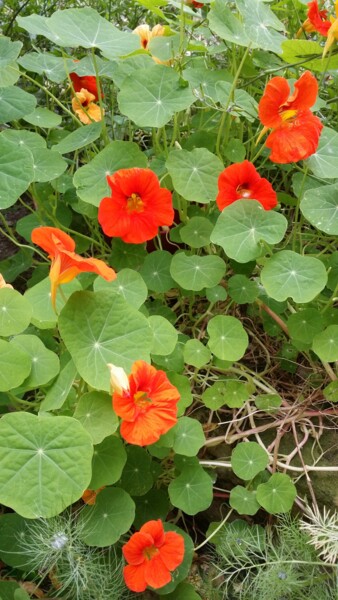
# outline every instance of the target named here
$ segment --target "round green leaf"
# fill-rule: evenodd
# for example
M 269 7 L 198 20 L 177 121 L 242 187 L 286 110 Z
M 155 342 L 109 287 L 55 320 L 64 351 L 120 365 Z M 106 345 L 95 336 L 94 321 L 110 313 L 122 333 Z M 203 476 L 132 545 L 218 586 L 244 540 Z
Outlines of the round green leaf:
M 188 583 L 180 583 L 173 593 L 166 595 L 167 600 L 201 600 L 201 596 L 197 593 L 192 585 Z
M 211 9 L 208 13 L 209 26 L 211 30 L 223 39 L 236 45 L 249 46 L 250 41 L 245 32 L 241 21 L 236 17 L 231 9 L 221 0 L 217 0 L 212 5 Z
M 172 256 L 169 252 L 158 250 L 147 255 L 143 265 L 140 270 L 140 273 L 146 284 L 149 289 L 158 292 L 164 292 L 169 290 L 173 287 L 175 287 L 175 283 L 170 273 L 170 268 Z
M 151 349 L 151 353 L 158 355 L 167 355 L 174 351 L 177 342 L 178 334 L 173 326 L 166 318 L 157 315 L 153 315 L 148 318 L 148 322 L 151 328 L 153 335 L 153 341 Z
M 272 514 L 288 512 L 292 507 L 297 494 L 297 491 L 295 486 L 288 475 L 279 473 L 275 473 L 270 478 L 268 482 L 258 485 L 256 493 L 256 498 L 260 505 L 268 512 Z
M 60 416 L 42 417 L 25 412 L 5 414 L 0 421 L 0 502 L 10 507 L 19 514 L 27 518 L 50 517 L 56 515 L 80 498 L 89 483 L 91 475 L 91 462 L 93 449 L 90 437 L 79 422 L 73 418 Z
M 32 363 L 28 354 L 12 344 L 4 340 L 0 340 L 0 362 L 1 366 L 0 373 L 0 392 L 4 392 L 14 388 L 20 386 L 29 374 L 32 367 Z
M 10 86 L 5 88 L 1 88 L 0 101 L 0 124 L 6 123 L 23 117 L 32 113 L 36 105 L 36 99 L 34 95 L 30 94 L 16 86 Z
M 73 416 L 81 422 L 83 426 L 92 438 L 94 444 L 99 444 L 103 439 L 112 434 L 117 430 L 119 422 L 112 408 L 112 399 L 110 395 L 102 392 L 93 391 L 86 394 L 82 395 L 77 405 Z
M 127 451 L 127 462 L 122 473 L 121 486 L 133 496 L 141 496 L 147 493 L 151 488 L 153 484 L 153 477 L 151 471 L 151 458 L 145 449 L 135 446 L 130 446 Z
M 178 373 L 174 372 L 166 372 L 170 382 L 177 388 L 180 394 L 180 399 L 178 403 L 178 416 L 184 414 L 186 408 L 192 404 L 193 400 L 193 396 L 191 390 L 190 382 L 188 378 Z
M 42 52 L 32 52 L 26 53 L 18 59 L 18 63 L 26 70 L 39 74 L 56 83 L 61 83 L 67 78 L 67 62 L 65 58 L 57 56 L 45 51 Z M 42 17 L 37 16 L 38 19 L 42 19 Z
M 226 403 L 226 388 L 223 382 L 216 382 L 211 386 L 204 391 L 202 395 L 202 400 L 206 407 L 212 410 L 217 410 L 221 407 Z
M 184 468 L 178 477 L 169 484 L 168 491 L 170 500 L 173 505 L 188 514 L 193 515 L 208 508 L 212 502 L 213 494 L 213 485 L 210 477 L 200 466 L 192 467 Z
M 261 242 L 264 241 L 270 244 L 276 244 L 282 240 L 288 224 L 286 219 L 282 214 L 272 211 L 265 211 L 260 203 L 255 200 L 238 200 L 224 209 L 218 218 L 217 222 L 211 236 L 211 241 L 216 244 L 220 245 L 228 256 L 240 263 L 245 263 L 253 260 L 261 254 L 262 248 Z
M 244 161 L 246 154 L 246 149 L 243 143 L 238 139 L 232 138 L 225 147 L 224 152 L 225 155 L 231 163 L 236 162 L 240 162 Z
M 147 166 L 147 159 L 135 143 L 123 141 L 114 141 L 109 144 L 87 164 L 79 168 L 75 173 L 73 180 L 74 185 L 77 189 L 77 194 L 81 200 L 98 207 L 103 198 L 111 195 L 111 191 L 107 182 L 107 175 L 111 175 L 116 171 L 123 168 L 139 167 L 144 168 Z
M 173 429 L 174 437 L 173 449 L 178 454 L 186 456 L 195 456 L 198 452 L 205 442 L 205 437 L 201 423 L 195 419 L 188 417 L 180 417 Z
M 182 196 L 188 200 L 205 204 L 215 200 L 218 192 L 218 177 L 224 167 L 220 159 L 205 148 L 196 148 L 192 151 L 182 150 L 175 150 L 170 153 L 166 163 L 166 167 L 172 179 L 175 190 Z
M 117 277 L 114 281 L 109 282 L 98 276 L 95 280 L 93 285 L 94 291 L 105 290 L 112 290 L 114 291 L 125 299 L 127 303 L 137 309 L 144 303 L 147 298 L 147 288 L 142 277 L 137 271 L 127 268 L 118 272 Z
M 4 337 L 20 333 L 26 329 L 30 322 L 32 314 L 32 308 L 30 302 L 18 292 L 10 288 L 2 288 L 0 291 L 0 334 Z
M 44 148 L 35 148 L 37 149 L 31 150 L 33 158 L 34 181 L 39 182 L 48 182 L 60 176 L 67 169 L 67 163 L 58 152 Z
M 280 407 L 282 403 L 282 398 L 277 394 L 261 394 L 256 396 L 254 401 L 256 406 L 259 410 L 263 410 L 267 412 L 276 412 L 276 408 Z
M 325 267 L 321 261 L 312 257 L 299 255 L 298 253 L 288 250 L 277 253 L 267 260 L 262 270 L 261 275 L 262 283 L 268 295 L 275 300 L 282 301 L 290 297 L 297 303 L 305 303 L 309 302 L 315 298 L 325 286 L 327 281 L 327 275 Z
M 228 290 L 229 296 L 239 304 L 243 304 L 250 303 L 254 302 L 257 297 L 259 293 L 259 289 L 257 283 L 251 280 L 244 275 L 238 274 L 231 277 L 228 282 Z
M 236 510 L 239 514 L 252 515 L 256 514 L 260 507 L 256 499 L 256 493 L 248 490 L 242 486 L 235 486 L 231 491 L 229 501 L 230 506 Z
M 209 244 L 210 244 L 210 236 L 213 229 L 213 225 L 207 218 L 195 216 L 190 219 L 187 224 L 180 228 L 179 233 L 182 241 L 187 244 L 193 248 L 200 248 Z
M 140 127 L 162 127 L 169 122 L 173 115 L 179 111 L 187 109 L 196 99 L 188 87 L 180 87 L 180 81 L 179 74 L 163 65 L 155 65 L 146 69 L 142 69 L 126 77 L 122 82 L 120 91 L 117 97 L 120 111 Z
M 1 539 L 0 550 L 0 557 L 7 565 L 18 568 L 25 568 L 29 562 L 30 558 L 23 549 L 23 541 L 26 545 L 29 539 L 29 522 L 18 514 L 14 513 L 5 513 L 0 516 L 0 535 Z
M 287 322 L 288 329 L 291 337 L 296 340 L 299 340 L 306 344 L 311 344 L 313 339 L 316 334 L 323 330 L 324 326 L 324 318 L 319 311 L 313 308 L 308 308 L 295 313 L 291 314 Z
M 315 176 L 320 178 L 329 179 L 338 178 L 338 166 L 336 158 L 338 155 L 338 133 L 334 130 L 327 127 L 324 127 L 321 134 L 318 147 L 316 151 L 307 161 L 308 166 Z
M 24 297 L 28 299 L 33 309 L 32 319 L 32 323 L 40 329 L 49 329 L 56 326 L 58 318 L 51 302 L 51 283 L 49 277 L 47 277 L 34 286 L 30 288 L 25 292 Z M 62 294 L 58 292 L 56 299 L 56 310 L 58 314 L 65 304 L 65 300 L 69 298 L 74 291 L 82 290 L 81 285 L 75 278 L 73 281 L 62 285 Z
M 0 68 L 4 67 L 12 63 L 18 56 L 22 47 L 22 42 L 17 41 L 15 42 L 11 41 L 9 37 L 1 36 L 0 41 Z
M 12 206 L 19 197 L 28 187 L 34 178 L 33 165 L 32 156 L 28 149 L 15 143 L 10 142 L 0 135 L 0 209 L 4 209 Z
M 327 362 L 333 362 L 338 360 L 338 325 L 334 324 L 329 326 L 323 331 L 314 336 L 313 341 L 312 347 L 313 351 L 317 354 L 322 361 Z
M 38 107 L 30 114 L 25 116 L 24 119 L 27 122 L 33 125 L 48 129 L 50 128 L 54 128 L 60 125 L 62 120 L 61 116 L 53 112 L 46 108 L 42 108 Z
M 94 141 L 100 136 L 102 129 L 102 121 L 98 122 L 94 122 L 79 128 L 72 132 L 57 144 L 53 146 L 53 151 L 57 151 L 61 154 L 64 154 L 75 151 L 88 145 Z
M 318 229 L 330 235 L 338 235 L 338 185 L 334 184 L 312 189 L 306 191 L 300 205 L 301 211 L 305 218 L 314 226 Z
M 241 381 L 228 379 L 223 382 L 224 388 L 224 403 L 228 406 L 232 408 L 239 408 L 243 406 L 245 402 L 249 399 L 250 395 L 250 391 L 247 385 Z
M 211 357 L 210 351 L 203 343 L 196 339 L 192 339 L 187 341 L 184 348 L 184 360 L 187 364 L 200 368 L 205 365 L 210 361 Z
M 324 387 L 323 394 L 326 400 L 333 403 L 337 403 L 338 401 L 338 380 L 333 380 L 335 381 L 331 381 L 325 388 Z
M 266 468 L 269 462 L 269 457 L 267 452 L 256 442 L 240 442 L 234 449 L 231 456 L 231 463 L 234 473 L 240 478 L 246 480 L 252 480 L 258 473 Z
M 107 364 L 111 363 L 124 368 L 128 373 L 135 360 L 142 359 L 146 361 L 150 360 L 149 354 L 152 342 L 152 334 L 146 318 L 118 295 L 105 291 L 99 292 L 75 292 L 62 310 L 59 317 L 59 327 L 62 338 L 74 361 L 79 373 L 88 384 L 97 389 L 110 391 L 110 378 Z
M 170 509 L 170 505 L 167 493 L 162 489 L 151 489 L 148 493 L 140 497 L 135 498 L 136 506 L 136 513 L 134 523 L 135 528 L 139 529 L 145 523 L 150 520 L 162 519 L 164 521 Z M 0 528 L 1 526 L 1 517 L 0 519 Z
M 211 288 L 207 288 L 206 291 L 206 296 L 210 303 L 215 303 L 220 301 L 224 301 L 227 297 L 227 293 L 225 289 L 225 288 L 220 285 L 218 285 Z
M 105 438 L 102 442 L 94 447 L 94 451 L 92 465 L 92 478 L 89 485 L 89 489 L 95 490 L 103 486 L 114 484 L 119 480 L 127 460 L 127 454 L 123 443 L 120 438 L 114 436 L 110 436 Z
M 172 277 L 181 287 L 188 290 L 199 291 L 206 287 L 212 287 L 219 283 L 226 271 L 226 266 L 223 260 L 217 256 L 200 256 L 194 255 L 190 256 L 182 252 L 174 255 L 171 262 L 170 271 Z
M 9 342 L 14 347 L 26 352 L 30 356 L 31 362 L 31 370 L 29 376 L 22 384 L 25 389 L 31 389 L 45 385 L 50 382 L 53 378 L 57 376 L 60 370 L 60 364 L 58 356 L 53 352 L 45 347 L 42 341 L 35 335 L 18 335 Z
M 129 494 L 122 489 L 116 488 L 106 488 L 99 493 L 96 499 L 95 505 L 90 507 L 85 507 L 80 514 L 79 521 L 82 525 L 81 532 L 81 536 L 85 542 L 90 546 L 104 547 L 109 546 L 117 542 L 122 534 L 128 531 L 134 520 L 135 514 L 135 505 Z
M 248 337 L 241 323 L 236 317 L 218 315 L 210 319 L 207 328 L 209 336 L 209 340 L 208 344 L 212 353 L 217 357 L 223 360 L 232 361 L 236 361 L 243 357 L 248 345 Z

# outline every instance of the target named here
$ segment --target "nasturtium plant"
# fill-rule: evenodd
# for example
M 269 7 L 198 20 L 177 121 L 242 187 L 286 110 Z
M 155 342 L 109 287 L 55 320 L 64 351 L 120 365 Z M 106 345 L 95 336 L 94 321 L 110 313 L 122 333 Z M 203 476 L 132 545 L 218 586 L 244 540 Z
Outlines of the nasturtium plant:
M 232 453 L 231 460 L 232 467 L 236 475 L 242 479 L 246 480 L 250 480 L 267 467 L 269 460 L 267 452 L 260 447 L 256 442 L 242 442 L 236 446 Z

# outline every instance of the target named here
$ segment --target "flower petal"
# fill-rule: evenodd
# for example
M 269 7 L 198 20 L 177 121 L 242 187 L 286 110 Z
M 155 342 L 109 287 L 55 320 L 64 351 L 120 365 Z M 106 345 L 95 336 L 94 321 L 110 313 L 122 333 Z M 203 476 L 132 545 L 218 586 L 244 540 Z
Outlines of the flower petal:
M 160 555 L 163 562 L 167 568 L 171 571 L 175 570 L 179 565 L 183 562 L 185 549 L 183 536 L 175 532 L 170 531 L 165 533 L 165 540 L 160 550 Z
M 40 247 L 48 253 L 50 257 L 55 257 L 56 252 L 60 250 L 60 243 L 62 248 L 69 251 L 75 251 L 75 242 L 69 235 L 65 233 L 61 230 L 57 228 L 51 227 L 39 227 L 34 229 L 33 230 L 31 236 L 32 242 Z
M 258 109 L 260 121 L 266 126 L 270 128 L 274 128 L 280 125 L 282 121 L 280 114 L 280 107 L 287 102 L 290 92 L 290 88 L 288 83 L 285 78 L 277 76 L 273 78 L 268 82 L 263 95 L 259 103 Z
M 161 588 L 162 587 L 171 581 L 171 574 L 170 572 L 163 562 L 160 553 L 158 553 L 150 560 L 146 563 L 144 567 L 144 571 L 145 579 L 148 585 L 155 589 Z
M 145 560 L 144 550 L 149 547 L 153 546 L 154 542 L 152 536 L 146 532 L 144 534 L 140 531 L 133 534 L 127 543 L 122 547 L 123 555 L 127 562 L 133 565 L 138 565 L 142 564 Z
M 128 565 L 124 567 L 123 572 L 124 579 L 127 587 L 132 591 L 137 592 L 142 592 L 146 590 L 147 584 L 145 578 L 145 568 L 143 564 L 138 566 L 134 566 Z
M 165 540 L 165 534 L 162 521 L 160 519 L 154 520 L 149 521 L 142 526 L 139 533 L 147 534 L 151 536 L 153 540 L 154 545 L 159 548 L 164 544 Z

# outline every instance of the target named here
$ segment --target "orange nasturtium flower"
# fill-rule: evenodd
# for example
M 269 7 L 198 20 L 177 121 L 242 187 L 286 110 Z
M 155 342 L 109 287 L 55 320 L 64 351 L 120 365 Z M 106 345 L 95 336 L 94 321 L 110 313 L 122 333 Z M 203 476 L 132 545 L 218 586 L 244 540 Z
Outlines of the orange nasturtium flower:
M 327 19 L 328 11 L 324 9 L 320 11 L 318 4 L 318 0 L 314 0 L 308 3 L 308 7 L 307 18 L 304 22 L 301 27 L 297 32 L 296 37 L 299 37 L 303 31 L 310 33 L 316 31 L 320 33 L 321 35 L 326 36 L 328 31 L 331 26 L 331 22 Z
M 80 92 L 84 88 L 90 93 L 94 95 L 94 101 L 98 101 L 99 98 L 96 77 L 94 76 L 80 76 L 74 72 L 69 74 L 70 79 L 71 79 L 74 90 L 76 93 Z M 102 90 L 101 92 L 101 97 L 103 98 Z
M 261 177 L 252 163 L 245 159 L 245 161 L 231 165 L 225 169 L 220 175 L 218 181 L 218 186 L 219 192 L 216 199 L 217 206 L 221 210 L 239 199 L 253 199 L 259 201 L 266 211 L 274 208 L 277 204 L 277 196 L 270 182 L 266 179 Z
M 172 225 L 174 217 L 171 192 L 165 188 L 161 188 L 159 181 L 154 172 L 149 169 L 135 168 L 123 169 L 106 178 L 111 189 L 111 196 L 103 198 L 99 206 L 98 220 L 105 234 L 110 237 L 120 237 L 124 242 L 139 244 L 154 238 L 157 234 L 159 226 L 167 226 Z
M 96 490 L 88 489 L 85 490 L 81 497 L 84 502 L 88 505 L 94 505 L 96 502 L 96 498 L 99 493 L 104 489 L 105 489 L 105 485 Z
M 271 128 L 272 130 L 266 140 L 265 145 L 271 149 L 270 160 L 277 163 L 287 163 L 296 162 L 307 158 L 317 151 L 320 134 L 323 126 L 319 118 L 311 112 L 310 107 L 315 104 L 318 92 L 318 84 L 315 77 L 307 70 L 295 83 L 293 93 L 290 92 L 290 87 L 286 79 L 278 76 L 271 79 L 268 83 L 259 104 L 259 117 L 264 127 L 258 139 Z
M 89 124 L 95 121 L 97 122 L 102 120 L 103 116 L 99 105 L 95 104 L 95 95 L 90 92 L 85 88 L 81 88 L 81 90 L 75 94 L 72 100 L 72 106 L 73 110 L 76 114 L 82 123 Z
M 75 253 L 75 242 L 71 237 L 59 229 L 52 227 L 39 227 L 32 231 L 31 238 L 33 242 L 47 252 L 52 261 L 51 267 L 49 275 L 51 282 L 51 298 L 53 307 L 55 308 L 56 294 L 59 285 L 70 282 L 81 272 L 92 272 L 102 276 L 106 281 L 111 281 L 116 278 L 116 274 L 114 270 L 108 266 L 101 260 L 93 258 L 85 258 Z
M 335 5 L 335 9 L 336 17 L 330 16 L 330 21 L 331 25 L 327 33 L 327 40 L 324 47 L 323 54 L 324 58 L 326 54 L 336 39 L 337 41 L 338 39 L 338 0 L 336 0 Z
M 123 573 L 125 582 L 128 588 L 135 592 L 142 592 L 146 590 L 147 586 L 157 589 L 162 587 L 170 582 L 172 578 L 171 573 L 183 562 L 184 554 L 184 540 L 183 536 L 173 531 L 165 532 L 161 520 L 151 520 L 144 524 L 141 528 L 139 532 L 134 533 L 126 544 L 122 548 L 123 555 L 128 564 L 124 568 Z
M 165 27 L 160 24 L 155 25 L 151 30 L 148 24 L 141 24 L 133 30 L 133 33 L 139 35 L 142 48 L 147 49 L 151 40 L 155 37 L 163 36 L 165 32 Z
M 122 369 L 118 369 L 121 373 L 117 375 L 117 367 L 108 364 L 111 374 L 111 384 L 113 391 L 112 401 L 114 411 L 122 420 L 120 431 L 121 435 L 128 443 L 140 446 L 146 446 L 155 442 L 177 423 L 177 404 L 180 398 L 180 394 L 175 386 L 171 384 L 164 371 L 158 370 L 141 359 L 132 365 L 131 375 L 127 378 Z
M 9 288 L 13 289 L 13 286 L 10 284 L 6 283 L 5 279 L 4 278 L 0 272 L 0 289 L 3 288 Z

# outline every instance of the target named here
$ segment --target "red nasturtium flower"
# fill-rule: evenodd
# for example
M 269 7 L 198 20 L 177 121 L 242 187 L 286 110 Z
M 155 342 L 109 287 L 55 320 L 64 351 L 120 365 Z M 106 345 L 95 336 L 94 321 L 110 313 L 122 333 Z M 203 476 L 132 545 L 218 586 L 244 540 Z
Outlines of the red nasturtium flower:
M 307 19 L 304 22 L 301 27 L 297 32 L 296 37 L 299 37 L 303 31 L 310 33 L 316 31 L 320 33 L 321 35 L 326 36 L 328 31 L 331 26 L 331 22 L 327 19 L 328 11 L 324 9 L 320 10 L 317 0 L 312 0 L 314 1 L 308 3 Z
M 125 582 L 128 588 L 135 592 L 142 592 L 146 590 L 147 586 L 156 589 L 160 588 L 167 584 L 171 581 L 171 572 L 175 570 L 183 561 L 184 555 L 184 540 L 183 536 L 173 531 L 165 532 L 161 520 L 152 520 L 144 524 L 139 531 L 132 535 L 128 542 L 122 548 L 123 554 L 128 564 L 123 571 Z
M 171 192 L 165 188 L 161 188 L 159 181 L 154 172 L 149 169 L 135 168 L 122 169 L 106 177 L 112 193 L 110 197 L 103 198 L 99 207 L 98 220 L 106 236 L 121 238 L 124 242 L 137 244 L 145 242 L 157 236 L 159 226 L 168 226 L 173 223 L 174 215 Z
M 261 177 L 252 163 L 247 160 L 240 163 L 236 163 L 226 168 L 220 175 L 218 181 L 218 186 L 219 192 L 216 199 L 217 206 L 221 210 L 239 199 L 253 199 L 259 201 L 266 211 L 274 208 L 277 204 L 277 196 L 270 183 L 267 179 Z
M 319 118 L 311 112 L 310 107 L 315 104 L 318 92 L 318 84 L 315 77 L 307 70 L 294 84 L 294 90 L 292 94 L 287 80 L 282 77 L 274 77 L 268 83 L 259 104 L 259 117 L 261 122 L 265 126 L 258 139 L 271 128 L 272 131 L 267 138 L 265 145 L 271 149 L 270 160 L 277 163 L 287 163 L 296 162 L 307 158 L 317 151 L 320 134 L 323 126 Z
M 33 242 L 47 252 L 52 261 L 49 277 L 51 281 L 51 296 L 52 304 L 55 308 L 56 295 L 57 289 L 60 284 L 68 283 L 77 276 L 80 272 L 92 272 L 102 276 L 106 281 L 111 281 L 116 278 L 116 274 L 114 270 L 108 266 L 101 260 L 93 258 L 84 258 L 74 252 L 75 248 L 75 242 L 71 237 L 58 228 L 50 227 L 39 227 L 32 231 L 31 238 Z
M 128 378 L 122 369 L 119 369 L 113 365 L 108 365 L 111 372 L 111 384 L 113 391 L 112 403 L 114 411 L 122 420 L 120 431 L 121 435 L 128 443 L 140 446 L 145 446 L 156 442 L 159 438 L 177 423 L 177 403 L 180 399 L 180 395 L 176 387 L 170 383 L 164 371 L 158 370 L 141 359 L 133 364 L 131 372 Z M 115 375 L 119 372 L 118 377 Z
M 82 91 L 80 90 L 84 88 L 94 96 L 94 101 L 98 101 L 99 98 L 96 77 L 94 76 L 80 76 L 73 71 L 69 76 L 72 82 L 75 93 Z M 101 96 L 103 99 L 103 95 L 101 91 Z

